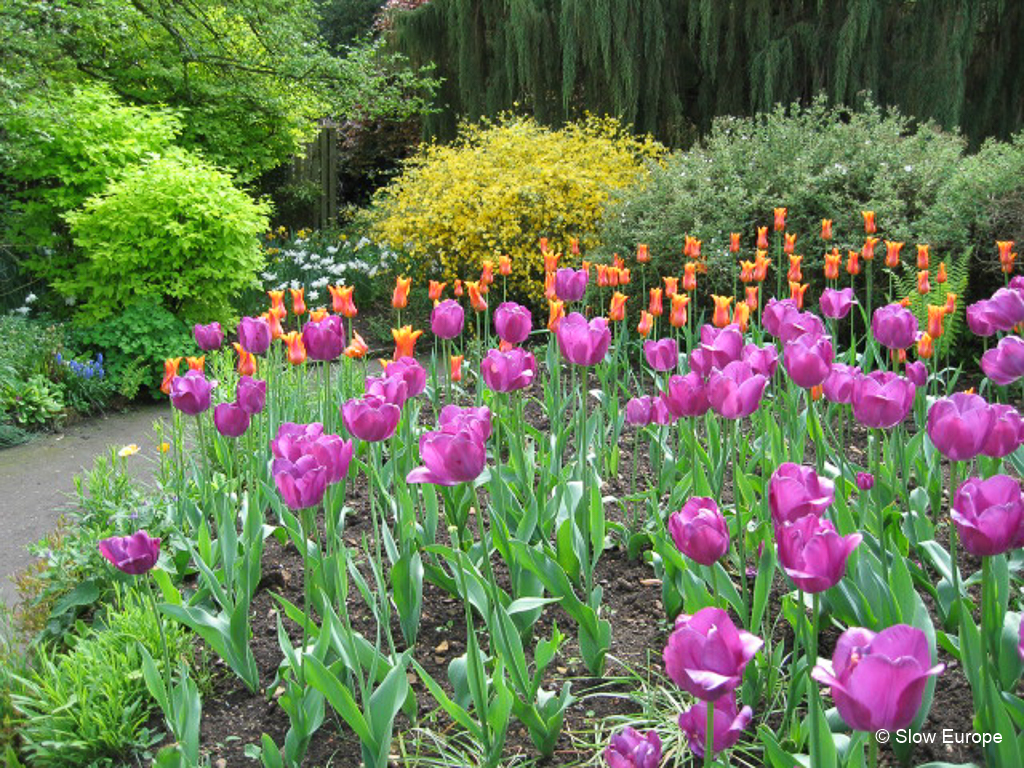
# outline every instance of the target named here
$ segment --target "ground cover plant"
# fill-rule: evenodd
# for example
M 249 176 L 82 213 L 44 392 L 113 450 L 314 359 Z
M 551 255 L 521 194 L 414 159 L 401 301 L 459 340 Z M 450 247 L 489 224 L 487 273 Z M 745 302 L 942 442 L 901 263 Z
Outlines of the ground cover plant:
M 193 328 L 202 357 L 168 359 L 162 380 L 176 417 L 161 454 L 159 517 L 131 520 L 98 543 L 107 571 L 153 595 L 151 610 L 195 632 L 221 672 L 205 697 L 191 668 L 152 646 L 139 654 L 139 671 L 170 735 L 155 758 L 161 766 L 255 759 L 267 766 L 510 763 L 657 765 L 963 766 L 1020 764 L 1024 705 L 1018 696 L 1024 642 L 1019 591 L 1024 522 L 1024 426 L 1016 406 L 1023 369 L 1024 279 L 1014 276 L 1014 242 L 1002 241 L 975 257 L 999 266 L 1005 285 L 969 306 L 951 289 L 962 285 L 965 256 L 887 239 L 886 220 L 861 210 L 856 231 L 823 220 L 813 233 L 790 231 L 787 208 L 775 208 L 753 232 L 721 233 L 730 253 L 722 283 L 738 290 L 703 298 L 709 263 L 697 237 L 685 237 L 685 256 L 669 274 L 654 273 L 646 243 L 605 264 L 538 242 L 549 306 L 546 319 L 501 296 L 514 263 L 508 256 L 453 296 L 446 285 L 397 279 L 391 297 L 394 350 L 381 366 L 368 360 L 352 286 L 329 285 L 330 308 L 308 309 L 301 292 L 270 291 L 266 315 L 246 317 L 229 333 L 216 322 Z M 824 249 L 821 290 L 812 294 L 795 241 Z M 973 337 L 978 374 L 942 343 L 956 326 Z M 434 302 L 428 331 L 408 325 L 410 293 L 425 291 Z M 840 236 L 863 244 L 841 256 L 830 245 Z M 646 284 L 641 306 L 621 289 Z

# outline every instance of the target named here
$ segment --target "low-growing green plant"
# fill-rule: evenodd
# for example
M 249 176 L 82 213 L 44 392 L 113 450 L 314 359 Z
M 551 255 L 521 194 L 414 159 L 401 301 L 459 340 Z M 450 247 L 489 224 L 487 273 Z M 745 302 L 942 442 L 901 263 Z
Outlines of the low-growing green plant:
M 41 428 L 59 420 L 63 413 L 65 405 L 61 390 L 42 374 L 32 375 L 27 381 L 17 381 L 12 385 L 6 386 L 0 393 L 0 411 L 8 412 L 17 424 L 32 428 Z
M 78 621 L 68 639 L 71 648 L 64 652 L 41 646 L 35 670 L 25 675 L 14 675 L 16 689 L 11 693 L 22 750 L 30 764 L 48 768 L 78 768 L 83 765 L 114 766 L 134 751 L 148 747 L 161 737 L 145 726 L 153 707 L 140 672 L 142 665 L 141 643 L 155 659 L 162 659 L 159 628 L 143 597 L 131 589 L 120 589 L 105 617 L 91 628 Z M 189 634 L 172 622 L 165 622 L 165 632 L 173 660 L 190 652 Z

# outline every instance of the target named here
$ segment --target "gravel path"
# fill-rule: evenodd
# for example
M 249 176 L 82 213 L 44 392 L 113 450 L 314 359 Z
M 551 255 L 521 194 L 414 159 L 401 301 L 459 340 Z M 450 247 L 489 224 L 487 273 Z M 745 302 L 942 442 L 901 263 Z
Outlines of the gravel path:
M 142 448 L 137 461 L 128 462 L 131 469 L 145 482 L 151 478 L 154 464 L 142 459 L 143 455 L 152 456 L 156 446 L 152 426 L 158 418 L 169 424 L 170 408 L 166 402 L 134 408 L 127 412 L 93 418 L 69 427 L 61 433 L 38 436 L 28 443 L 0 451 L 0 590 L 0 599 L 11 606 L 18 597 L 11 576 L 31 565 L 33 558 L 25 548 L 47 535 L 55 526 L 60 513 L 68 506 L 69 496 L 74 490 L 73 477 L 93 464 L 95 457 L 107 451 L 109 446 L 123 446 L 134 442 Z

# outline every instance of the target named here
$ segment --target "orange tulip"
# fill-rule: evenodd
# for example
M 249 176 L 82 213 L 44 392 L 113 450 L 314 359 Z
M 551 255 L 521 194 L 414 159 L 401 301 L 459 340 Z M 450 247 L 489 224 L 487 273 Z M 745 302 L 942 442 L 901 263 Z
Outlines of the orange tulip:
M 910 296 L 907 296 L 901 299 L 897 302 L 904 308 L 909 308 L 911 304 Z
M 877 231 L 875 219 L 875 211 L 862 211 L 862 216 L 864 221 L 865 233 L 872 236 Z
M 606 287 L 609 285 L 608 278 L 608 266 L 604 264 L 596 264 L 597 276 L 597 285 L 600 287 Z
M 464 294 L 464 290 L 462 280 L 456 278 L 453 289 L 453 292 L 456 297 L 461 298 Z
M 618 287 L 620 282 L 621 270 L 618 266 L 609 266 L 606 271 L 607 287 Z
M 618 281 L 620 286 L 624 286 L 628 285 L 631 281 L 631 270 L 628 268 L 622 268 L 618 270 Z
M 553 300 L 557 298 L 556 285 L 556 272 L 547 272 L 545 275 L 545 297 L 549 300 Z
M 613 253 L 613 266 L 617 269 L 623 269 L 625 266 L 625 262 L 617 253 Z
M 757 250 L 755 258 L 754 279 L 758 282 L 762 282 L 766 279 L 768 270 L 772 262 L 772 259 L 766 257 L 766 251 Z
M 678 291 L 678 286 L 679 278 L 672 276 L 666 276 L 662 278 L 665 286 L 664 293 L 666 297 L 670 297 L 676 295 Z
M 929 245 L 917 244 L 917 270 L 927 270 L 929 267 Z
M 774 208 L 774 230 L 777 232 L 784 231 L 787 212 L 787 208 L 783 207 L 781 208 Z
M 641 316 L 637 328 L 637 332 L 641 337 L 646 338 L 649 334 L 653 326 L 654 318 L 652 314 L 644 310 L 641 310 Z
M 800 282 L 802 279 L 802 275 L 801 264 L 803 256 L 800 255 L 790 254 L 789 259 L 790 264 L 788 272 L 787 279 L 792 282 Z
M 804 301 L 804 296 L 810 284 L 801 284 L 795 281 L 790 281 L 789 284 L 791 292 L 791 297 L 796 303 L 798 309 L 803 309 Z
M 945 262 L 941 262 L 938 268 L 936 278 L 937 283 L 944 284 L 947 280 L 947 272 Z
M 758 306 L 758 298 L 759 286 L 749 286 L 745 288 L 745 302 L 752 312 L 757 310 Z
M 1008 258 L 1013 248 L 1014 244 L 1014 240 L 1008 240 L 1006 241 L 996 241 L 996 243 L 999 254 L 1000 262 Z
M 924 359 L 929 359 L 933 356 L 934 352 L 933 338 L 927 331 L 920 336 L 917 345 L 917 356 Z
M 821 219 L 821 238 L 825 240 L 831 240 L 833 236 L 833 221 L 830 219 Z
M 625 305 L 628 298 L 625 294 L 616 291 L 612 295 L 610 303 L 609 320 L 613 322 L 625 320 Z
M 951 315 L 955 312 L 957 300 L 957 294 L 952 292 L 947 292 L 946 297 L 945 310 L 947 315 Z
M 812 400 L 817 401 L 821 399 L 823 395 L 823 384 L 813 385 L 810 391 Z
M 482 269 L 479 281 L 482 285 L 488 286 L 494 283 L 493 261 L 486 259 L 487 260 L 482 260 L 481 265 Z
M 447 284 L 446 282 L 441 282 L 433 280 L 430 280 L 428 284 L 428 298 L 432 301 L 439 301 Z
M 784 252 L 787 254 L 793 254 L 795 251 L 795 246 L 797 238 L 797 234 L 792 234 L 788 233 L 784 233 Z
M 327 287 L 332 300 L 332 310 L 336 313 L 342 313 L 344 304 L 343 291 L 345 290 L 345 286 L 336 286 L 328 285 Z M 351 293 L 351 288 L 349 290 Z
M 729 250 L 733 253 L 737 253 L 740 249 L 740 245 L 741 233 L 735 232 L 730 234 L 730 241 Z
M 868 236 L 865 240 L 865 242 L 862 248 L 862 256 L 865 261 L 872 261 L 875 256 L 875 248 L 880 238 Z
M 706 260 L 700 260 L 695 262 L 696 268 L 698 274 L 707 274 L 708 268 Z
M 689 250 L 687 254 L 690 258 L 697 259 L 701 259 L 701 251 L 702 241 L 696 238 L 691 238 L 688 236 L 687 238 Z
M 1015 252 L 1007 253 L 1006 258 L 1000 257 L 1001 269 L 1004 273 L 1009 274 L 1013 272 L 1013 265 L 1014 261 L 1017 256 Z
M 739 278 L 741 282 L 746 283 L 754 281 L 754 275 L 755 263 L 753 262 L 740 260 L 740 273 Z
M 547 237 L 541 237 L 538 242 L 539 248 L 542 253 L 548 253 L 548 242 L 549 242 Z
M 328 310 L 324 307 L 319 307 L 310 311 L 310 320 L 313 322 L 319 322 L 328 316 Z
M 487 310 L 488 305 L 481 292 L 480 285 L 477 281 L 466 281 L 465 285 L 469 293 L 471 308 L 477 312 L 483 312 Z
M 197 357 L 186 357 L 186 361 L 188 365 L 189 370 L 193 370 L 203 372 L 205 372 L 205 355 Z
M 370 350 L 365 341 L 358 332 L 353 331 L 352 338 L 349 344 L 344 351 L 344 355 L 352 359 L 360 359 Z
M 858 251 L 850 250 L 848 252 L 848 259 L 846 267 L 846 272 L 852 276 L 857 276 L 860 272 L 859 260 L 860 254 Z
M 897 267 L 899 263 L 900 251 L 904 244 L 903 242 L 889 241 L 885 240 L 886 249 L 885 266 L 891 268 Z
M 696 268 L 696 264 L 692 262 L 684 265 L 684 275 L 682 281 L 682 286 L 685 291 L 690 292 L 695 291 L 697 287 Z
M 730 323 L 730 306 L 735 297 L 727 296 L 711 295 L 714 303 L 714 309 L 712 323 L 715 327 L 722 328 Z
M 395 352 L 392 359 L 396 360 L 406 357 L 412 357 L 414 354 L 414 348 L 417 340 L 423 334 L 422 330 L 413 330 L 411 325 L 407 325 L 397 329 L 393 327 L 392 331 L 392 335 L 395 342 Z
M 918 272 L 917 277 L 917 289 L 920 294 L 926 294 L 930 292 L 929 276 L 929 272 L 926 268 Z
M 502 276 L 507 276 L 511 274 L 511 260 L 509 255 L 501 255 L 498 260 L 499 272 Z
M 905 364 L 907 360 L 907 349 L 901 349 L 897 350 L 893 349 L 894 350 L 890 350 L 890 356 L 891 360 L 895 363 L 901 364 Z
M 550 272 L 555 272 L 558 268 L 558 263 L 561 257 L 561 253 L 559 252 L 546 251 L 543 253 L 544 267 L 545 271 Z
M 746 302 L 741 302 L 736 305 L 731 323 L 738 325 L 741 331 L 745 333 L 747 329 L 751 312 L 751 309 Z
M 648 311 L 653 317 L 660 317 L 663 313 L 663 293 L 661 288 L 649 288 L 649 297 L 650 295 Z
M 756 248 L 766 250 L 769 246 L 767 234 L 767 226 L 760 227 L 757 227 L 757 233 Z
M 304 288 L 293 289 L 289 289 L 292 299 L 293 305 L 292 310 L 295 315 L 300 316 L 306 313 L 307 309 L 304 300 Z
M 841 256 L 836 248 L 830 253 L 825 253 L 824 258 L 825 263 L 824 270 L 824 275 L 827 280 L 838 280 Z
M 391 301 L 392 307 L 396 309 L 403 309 L 407 307 L 408 303 L 408 296 L 411 285 L 411 278 L 404 278 L 398 275 L 396 282 Z
M 243 349 L 238 342 L 233 342 L 233 346 L 238 354 L 239 358 L 237 368 L 238 375 L 247 375 L 251 376 L 255 374 L 256 368 L 255 356 Z
M 651 260 L 647 243 L 642 243 L 637 245 L 636 254 L 636 258 L 639 263 L 647 263 Z
M 569 238 L 570 253 L 573 255 L 580 255 L 579 239 L 577 238 Z
M 565 316 L 564 311 L 564 305 L 561 300 L 549 300 L 549 317 L 547 325 L 548 330 L 553 333 L 557 330 L 559 322 Z
M 169 358 L 164 361 L 164 376 L 159 390 L 168 396 L 170 393 L 171 381 L 178 376 L 178 370 L 183 357 Z
M 290 363 L 294 366 L 300 365 L 306 361 L 307 355 L 300 332 L 292 331 L 282 337 L 287 346 L 287 356 Z
M 462 364 L 464 359 L 464 355 L 450 355 L 450 377 L 452 382 L 460 382 L 462 379 Z
M 278 309 L 286 311 L 283 302 L 284 290 L 270 290 L 267 292 L 271 302 L 271 309 Z
M 934 305 L 928 304 L 928 310 L 927 333 L 934 339 L 940 339 L 943 333 L 943 321 L 945 314 L 945 305 Z
M 591 264 L 592 263 L 586 260 L 581 260 L 581 269 L 587 273 L 589 280 L 589 275 Z
M 687 322 L 687 308 L 690 298 L 687 294 L 674 294 L 671 298 L 671 306 L 669 320 L 671 326 L 677 328 L 685 326 Z

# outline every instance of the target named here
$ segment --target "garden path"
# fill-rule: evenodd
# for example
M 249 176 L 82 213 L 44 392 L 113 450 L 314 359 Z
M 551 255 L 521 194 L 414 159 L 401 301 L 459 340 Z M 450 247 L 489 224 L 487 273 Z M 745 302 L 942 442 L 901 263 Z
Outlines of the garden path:
M 153 424 L 158 418 L 169 422 L 170 408 L 166 402 L 134 408 L 124 413 L 113 413 L 77 423 L 56 434 L 41 435 L 25 444 L 0 451 L 0 600 L 12 607 L 18 596 L 12 578 L 35 560 L 26 547 L 42 538 L 54 529 L 61 512 L 69 506 L 69 495 L 74 492 L 73 476 L 92 466 L 95 458 L 113 445 L 120 447 L 134 442 L 143 449 L 128 464 L 129 470 L 145 482 L 151 479 L 155 463 L 156 440 L 153 434 Z

